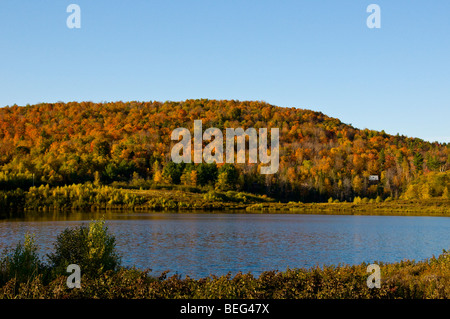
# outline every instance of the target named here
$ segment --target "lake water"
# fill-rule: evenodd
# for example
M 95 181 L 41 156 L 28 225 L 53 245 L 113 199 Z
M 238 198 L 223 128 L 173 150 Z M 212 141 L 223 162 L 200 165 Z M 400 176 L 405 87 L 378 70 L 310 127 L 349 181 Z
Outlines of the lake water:
M 252 272 L 255 276 L 266 270 L 284 270 L 288 268 L 308 267 L 327 264 L 358 264 L 364 261 L 370 263 L 378 261 L 395 262 L 404 259 L 422 260 L 441 254 L 443 249 L 450 249 L 450 217 L 363 216 L 345 215 L 327 215 L 216 213 L 109 213 L 105 215 L 107 228 L 116 236 L 118 249 L 122 256 L 122 263 L 126 266 L 135 266 L 142 269 L 150 268 L 155 276 L 166 270 L 170 271 L 169 275 L 176 273 L 197 278 L 205 277 L 211 274 L 222 275 L 229 273 Z M 42 256 L 52 250 L 57 234 L 67 227 L 77 226 L 103 215 L 72 213 L 70 214 L 54 214 L 26 219 L 0 220 L 0 249 L 13 246 L 28 232 L 35 234 Z

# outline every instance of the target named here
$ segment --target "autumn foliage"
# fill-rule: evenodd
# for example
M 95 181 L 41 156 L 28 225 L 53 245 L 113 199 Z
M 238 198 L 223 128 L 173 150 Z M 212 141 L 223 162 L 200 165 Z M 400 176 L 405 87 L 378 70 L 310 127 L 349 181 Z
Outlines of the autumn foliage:
M 257 101 L 211 100 L 202 99 L 177 102 L 124 102 L 94 103 L 90 102 L 46 103 L 23 107 L 15 106 L 0 108 L 0 190 L 28 189 L 33 186 L 48 185 L 54 187 L 89 182 L 99 186 L 119 182 L 144 181 L 150 184 L 181 184 L 200 187 L 207 186 L 221 190 L 234 190 L 263 194 L 282 200 L 325 201 L 332 199 L 352 201 L 356 196 L 371 198 L 398 197 L 408 191 L 409 196 L 423 196 L 428 190 L 408 187 L 420 178 L 430 173 L 443 175 L 450 167 L 450 145 L 426 142 L 418 138 L 413 138 L 365 129 L 361 130 L 318 112 L 295 108 L 284 108 Z M 174 164 L 170 159 L 170 151 L 175 142 L 170 140 L 171 131 L 181 126 L 193 130 L 193 120 L 203 120 L 203 128 L 216 127 L 223 131 L 227 128 L 280 128 L 280 168 L 278 173 L 266 176 L 259 174 L 260 164 L 211 165 L 205 164 Z M 439 191 L 430 190 L 430 195 L 449 196 L 445 187 L 438 187 Z M 379 175 L 379 181 L 375 183 L 369 181 L 369 175 Z

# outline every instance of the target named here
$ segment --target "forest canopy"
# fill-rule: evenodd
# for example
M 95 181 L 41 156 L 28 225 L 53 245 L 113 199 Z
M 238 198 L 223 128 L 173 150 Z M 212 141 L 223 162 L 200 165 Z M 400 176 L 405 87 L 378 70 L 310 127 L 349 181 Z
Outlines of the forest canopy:
M 282 200 L 325 201 L 329 199 L 351 200 L 357 196 L 372 198 L 429 196 L 447 196 L 449 191 L 450 145 L 423 141 L 419 139 L 366 129 L 358 129 L 318 112 L 297 108 L 278 107 L 261 101 L 246 101 L 198 99 L 178 102 L 121 102 L 95 103 L 91 102 L 45 103 L 20 107 L 16 105 L 0 108 L 0 190 L 28 189 L 39 185 L 61 186 L 88 182 L 105 185 L 115 182 L 129 183 L 139 181 L 159 184 L 181 184 L 200 187 L 207 186 L 223 190 L 235 190 L 263 194 Z M 221 130 L 228 128 L 280 128 L 280 166 L 277 174 L 263 175 L 259 173 L 262 164 L 176 164 L 171 161 L 171 133 L 175 128 L 184 127 L 192 130 L 194 120 L 202 120 L 203 128 L 215 127 Z M 369 180 L 370 175 L 379 175 L 379 181 L 375 183 Z M 443 181 L 442 185 L 436 186 L 436 180 Z M 431 185 L 427 191 L 425 184 Z

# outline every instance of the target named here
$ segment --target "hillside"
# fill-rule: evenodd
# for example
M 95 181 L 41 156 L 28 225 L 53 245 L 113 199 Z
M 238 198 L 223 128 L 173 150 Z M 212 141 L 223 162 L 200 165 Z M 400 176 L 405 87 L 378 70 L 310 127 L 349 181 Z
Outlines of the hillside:
M 409 188 L 409 195 L 420 197 L 423 192 L 428 192 L 425 197 L 448 196 L 450 157 L 450 145 L 426 142 L 418 138 L 412 138 L 365 129 L 361 130 L 318 112 L 302 109 L 277 107 L 264 102 L 248 101 L 187 100 L 182 102 L 117 102 L 105 103 L 77 102 L 5 107 L 0 108 L 0 190 L 27 189 L 34 185 L 62 186 L 92 181 L 95 185 L 105 184 L 140 187 L 145 189 L 158 184 L 178 184 L 222 190 L 235 190 L 266 195 L 281 200 L 326 201 L 330 198 L 351 201 L 357 196 L 372 198 L 397 198 Z M 204 129 L 215 126 L 224 132 L 226 128 L 280 128 L 280 164 L 278 174 L 264 175 L 258 173 L 258 164 L 174 164 L 170 159 L 170 150 L 175 143 L 169 139 L 174 128 L 185 127 L 192 132 L 194 120 L 202 119 Z M 443 182 L 437 188 L 419 189 L 417 185 L 429 185 L 423 182 L 430 174 Z M 379 183 L 369 182 L 369 175 L 379 175 Z

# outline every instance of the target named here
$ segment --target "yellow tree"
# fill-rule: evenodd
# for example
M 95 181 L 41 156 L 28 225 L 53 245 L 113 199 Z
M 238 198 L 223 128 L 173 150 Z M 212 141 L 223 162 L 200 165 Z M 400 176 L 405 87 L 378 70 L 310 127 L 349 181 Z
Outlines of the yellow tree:
M 420 194 L 422 199 L 429 199 L 431 198 L 431 194 L 429 185 L 426 182 L 421 188 L 421 194 Z
M 153 181 L 156 183 L 160 183 L 164 180 L 163 179 L 162 173 L 159 167 L 159 164 L 156 160 L 155 163 L 153 165 Z
M 352 185 L 354 192 L 360 194 L 363 188 L 363 183 L 362 178 L 357 175 L 353 178 Z
M 196 170 L 192 170 L 190 174 L 190 182 L 191 186 L 192 186 L 196 187 L 197 185 L 197 172 Z
M 446 199 L 450 199 L 449 188 L 447 187 L 445 187 L 443 193 L 442 198 Z
M 180 177 L 180 184 L 183 185 L 188 185 L 190 182 L 190 176 L 189 172 L 185 170 L 181 176 Z
M 403 196 L 404 196 L 405 199 L 417 199 L 418 197 L 416 191 L 416 187 L 415 189 L 414 185 L 410 184 L 407 188 L 407 189 Z

